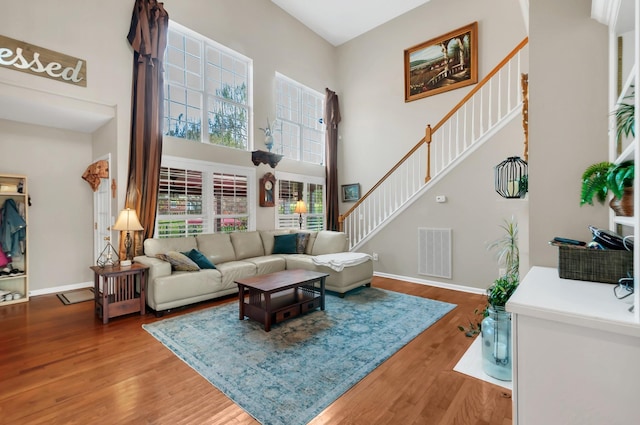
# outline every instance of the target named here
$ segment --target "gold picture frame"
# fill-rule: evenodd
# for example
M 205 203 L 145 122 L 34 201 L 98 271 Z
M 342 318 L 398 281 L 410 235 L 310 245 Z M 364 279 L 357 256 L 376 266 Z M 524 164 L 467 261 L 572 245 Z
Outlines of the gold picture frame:
M 465 26 L 407 49 L 404 52 L 405 92 L 405 102 L 408 102 L 477 83 L 478 79 L 478 50 L 477 21 Z

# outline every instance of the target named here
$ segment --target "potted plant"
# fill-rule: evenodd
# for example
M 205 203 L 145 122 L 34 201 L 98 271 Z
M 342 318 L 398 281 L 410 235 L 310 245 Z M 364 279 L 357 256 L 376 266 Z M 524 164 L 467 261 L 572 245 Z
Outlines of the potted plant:
M 487 290 L 487 306 L 483 309 L 476 309 L 473 313 L 477 316 L 481 316 L 479 320 L 487 316 L 487 307 L 492 305 L 504 307 L 506 302 L 517 286 L 519 279 L 519 259 L 518 236 L 518 226 L 513 218 L 509 221 L 505 220 L 504 224 L 500 226 L 505 232 L 503 237 L 492 242 L 487 245 L 487 249 L 492 250 L 496 250 L 496 259 L 499 265 L 504 268 L 504 274 L 497 279 Z M 470 337 L 480 333 L 481 325 L 479 321 L 474 322 L 470 320 L 468 329 L 460 325 L 458 328 Z
M 470 337 L 481 334 L 482 340 L 482 363 L 483 369 L 488 375 L 501 380 L 510 381 L 512 376 L 511 355 L 511 314 L 505 311 L 506 303 L 516 289 L 519 283 L 519 265 L 518 226 L 514 219 L 505 222 L 501 227 L 505 231 L 505 235 L 501 238 L 488 244 L 488 249 L 497 250 L 496 255 L 499 265 L 503 266 L 505 271 L 487 290 L 487 304 L 484 310 L 477 309 L 473 312 L 477 318 L 481 317 L 481 322 L 469 320 L 469 327 L 460 326 L 458 328 Z
M 581 198 L 580 205 L 588 204 L 593 205 L 594 197 L 599 203 L 603 204 L 610 191 L 613 195 L 610 205 L 617 215 L 626 216 L 633 216 L 633 191 L 634 171 L 635 167 L 633 161 L 626 161 L 619 164 L 608 162 L 602 162 L 593 164 L 586 169 L 582 175 Z
M 614 113 L 616 117 L 616 129 L 617 127 L 616 136 L 619 141 L 623 136 L 628 137 L 630 136 L 635 137 L 635 107 L 634 103 L 619 103 Z M 624 97 L 626 99 L 633 99 L 635 96 L 635 92 L 630 92 L 632 93 Z

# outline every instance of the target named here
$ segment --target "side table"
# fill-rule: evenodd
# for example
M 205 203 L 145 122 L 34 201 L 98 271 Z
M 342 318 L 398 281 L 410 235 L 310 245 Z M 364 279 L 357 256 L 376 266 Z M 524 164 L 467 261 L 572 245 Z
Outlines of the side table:
M 145 295 L 147 266 L 138 263 L 134 263 L 130 266 L 123 267 L 119 266 L 111 266 L 105 267 L 93 266 L 89 267 L 94 271 L 95 312 L 102 318 L 103 324 L 106 324 L 110 318 L 136 312 L 140 312 L 141 316 L 146 313 L 146 299 Z M 136 282 L 139 282 L 139 288 L 137 287 Z

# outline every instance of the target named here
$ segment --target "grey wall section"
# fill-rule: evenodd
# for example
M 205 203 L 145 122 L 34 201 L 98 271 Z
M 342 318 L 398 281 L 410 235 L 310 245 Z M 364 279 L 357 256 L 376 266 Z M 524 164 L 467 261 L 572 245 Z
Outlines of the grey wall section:
M 532 265 L 557 267 L 557 250 L 548 246 L 549 239 L 557 235 L 584 240 L 590 237 L 587 226 L 591 224 L 604 227 L 608 225 L 608 207 L 579 207 L 581 174 L 588 165 L 608 159 L 607 135 L 608 43 L 607 27 L 590 18 L 591 0 L 530 0 L 530 86 L 531 90 L 530 109 L 530 257 Z
M 523 133 L 520 120 L 515 118 L 495 136 L 457 166 L 454 172 L 448 174 L 431 186 L 425 194 L 358 250 L 363 252 L 379 254 L 379 261 L 374 263 L 374 271 L 399 276 L 405 276 L 418 280 L 439 282 L 449 285 L 457 285 L 485 289 L 498 277 L 498 265 L 493 252 L 487 251 L 487 244 L 503 236 L 503 232 L 500 228 L 505 219 L 515 218 L 522 230 L 521 271 L 527 271 L 528 253 L 526 249 L 527 236 L 528 200 L 506 200 L 495 193 L 493 167 L 508 156 L 521 155 Z M 447 280 L 418 274 L 418 231 L 420 227 L 433 228 L 452 228 L 452 278 Z M 446 195 L 447 203 L 437 203 L 435 199 L 437 195 Z

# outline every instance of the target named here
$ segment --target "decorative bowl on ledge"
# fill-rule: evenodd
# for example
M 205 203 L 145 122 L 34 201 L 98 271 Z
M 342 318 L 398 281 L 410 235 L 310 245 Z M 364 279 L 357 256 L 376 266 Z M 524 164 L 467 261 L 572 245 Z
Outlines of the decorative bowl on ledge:
M 257 166 L 261 163 L 267 164 L 271 166 L 271 168 L 275 168 L 280 161 L 283 157 L 283 155 L 279 155 L 274 153 L 260 150 L 255 150 L 257 151 L 252 151 L 252 160 L 253 164 Z

